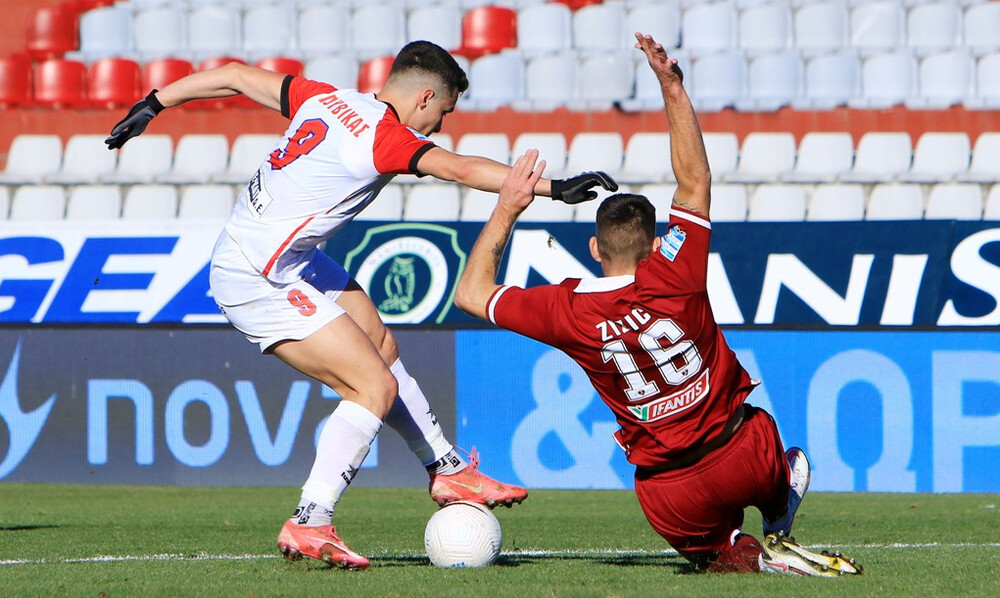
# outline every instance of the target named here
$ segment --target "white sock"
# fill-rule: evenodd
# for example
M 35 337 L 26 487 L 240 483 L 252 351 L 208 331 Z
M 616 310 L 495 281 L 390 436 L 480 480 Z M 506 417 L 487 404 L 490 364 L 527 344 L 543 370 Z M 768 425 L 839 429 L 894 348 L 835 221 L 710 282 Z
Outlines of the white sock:
M 398 381 L 399 395 L 385 421 L 403 437 L 410 449 L 425 467 L 433 465 L 453 452 L 453 446 L 445 437 L 443 431 L 419 386 L 406 370 L 401 361 L 397 359 L 390 369 Z M 460 465 L 464 465 L 464 461 L 455 453 Z
M 328 525 L 335 506 L 361 466 L 370 449 L 370 445 L 381 429 L 382 421 L 369 410 L 357 403 L 342 400 L 324 426 L 319 438 L 316 457 L 310 474 L 302 489 L 302 497 L 293 519 L 300 525 Z

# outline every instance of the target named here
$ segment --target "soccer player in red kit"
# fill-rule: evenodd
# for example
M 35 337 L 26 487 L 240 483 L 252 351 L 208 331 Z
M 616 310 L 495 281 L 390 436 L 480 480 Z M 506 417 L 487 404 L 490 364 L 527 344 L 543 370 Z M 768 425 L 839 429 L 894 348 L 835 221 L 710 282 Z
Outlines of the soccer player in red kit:
M 597 233 L 590 243 L 591 254 L 602 266 L 604 277 L 525 289 L 495 284 L 497 269 L 516 218 L 532 201 L 534 188 L 544 168 L 533 150 L 520 157 L 501 189 L 499 201 L 475 245 L 457 290 L 456 303 L 464 311 L 562 350 L 583 368 L 622 428 L 614 435 L 635 468 L 635 491 L 650 525 L 698 569 L 722 572 L 745 571 L 834 576 L 859 571 L 855 565 L 841 557 L 811 553 L 788 538 L 794 515 L 809 482 L 809 465 L 803 451 L 791 448 L 786 455 L 771 415 L 744 402 L 756 384 L 740 364 L 713 318 L 706 285 L 711 226 L 709 215 L 711 177 L 699 125 L 676 64 L 650 36 L 637 35 L 637 47 L 644 52 L 661 85 L 671 134 L 671 161 L 678 183 L 666 234 L 655 236 L 655 208 L 642 195 L 618 194 L 605 199 L 597 212 Z M 764 516 L 765 545 L 741 531 L 744 507 L 756 506 Z

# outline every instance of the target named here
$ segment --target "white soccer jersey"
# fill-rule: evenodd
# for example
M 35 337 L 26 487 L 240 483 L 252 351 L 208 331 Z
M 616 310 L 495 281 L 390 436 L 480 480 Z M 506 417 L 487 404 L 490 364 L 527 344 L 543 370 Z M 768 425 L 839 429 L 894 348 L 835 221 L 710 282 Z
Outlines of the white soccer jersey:
M 281 93 L 281 113 L 292 120 L 285 134 L 255 174 L 239 199 L 225 228 L 252 265 L 264 276 L 276 283 L 287 283 L 297 279 L 310 251 L 334 234 L 370 203 L 395 174 L 416 172 L 416 162 L 434 144 L 416 131 L 400 123 L 394 108 L 368 94 L 289 75 L 283 82 Z

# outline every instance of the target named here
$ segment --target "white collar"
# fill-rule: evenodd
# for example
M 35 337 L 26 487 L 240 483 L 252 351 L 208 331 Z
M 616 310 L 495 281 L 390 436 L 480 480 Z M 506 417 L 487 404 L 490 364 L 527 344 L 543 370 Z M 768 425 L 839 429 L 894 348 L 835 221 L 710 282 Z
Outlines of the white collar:
M 611 291 L 620 289 L 634 283 L 635 279 L 635 275 L 621 275 L 609 277 L 601 277 L 589 279 L 583 279 L 574 290 L 575 293 L 595 293 Z

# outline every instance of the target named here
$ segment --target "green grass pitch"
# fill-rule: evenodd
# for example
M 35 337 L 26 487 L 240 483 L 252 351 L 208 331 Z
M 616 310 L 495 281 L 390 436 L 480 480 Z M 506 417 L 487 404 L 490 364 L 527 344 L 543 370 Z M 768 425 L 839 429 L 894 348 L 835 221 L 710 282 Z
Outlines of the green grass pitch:
M 630 598 L 641 596 L 835 596 L 839 598 L 878 596 L 1000 596 L 1000 495 L 809 494 L 800 510 L 794 533 L 800 543 L 817 548 L 839 548 L 865 565 L 865 575 L 856 578 L 810 579 L 765 576 L 696 574 L 649 529 L 631 491 L 533 491 L 523 505 L 496 511 L 504 531 L 504 552 L 496 565 L 479 570 L 447 570 L 430 567 L 422 547 L 423 525 L 436 508 L 423 490 L 355 488 L 347 493 L 334 519 L 351 547 L 373 558 L 368 572 L 333 571 L 317 563 L 288 563 L 279 558 L 274 544 L 278 528 L 297 500 L 296 490 L 268 488 L 209 489 L 203 488 L 102 487 L 0 484 L 0 584 L 5 598 L 24 596 L 355 596 L 513 597 L 524 598 L 595 596 Z M 745 529 L 759 536 L 760 521 L 756 511 L 748 511 Z

